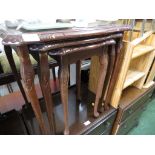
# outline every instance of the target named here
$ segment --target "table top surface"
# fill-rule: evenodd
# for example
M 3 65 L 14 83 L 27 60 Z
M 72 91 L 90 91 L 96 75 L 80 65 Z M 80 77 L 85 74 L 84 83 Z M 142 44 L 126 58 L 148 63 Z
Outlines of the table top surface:
M 65 40 L 75 40 L 78 38 L 87 38 L 91 37 L 102 36 L 115 33 L 123 32 L 131 29 L 129 25 L 121 25 L 111 24 L 109 25 L 100 26 L 90 27 L 82 27 L 78 28 L 76 27 L 60 29 L 59 30 L 55 29 L 47 30 L 35 31 L 31 31 L 13 30 L 9 30 L 7 31 L 5 36 L 3 39 L 2 43 L 5 45 L 14 45 L 19 46 L 25 44 L 37 43 L 44 42 L 60 41 Z

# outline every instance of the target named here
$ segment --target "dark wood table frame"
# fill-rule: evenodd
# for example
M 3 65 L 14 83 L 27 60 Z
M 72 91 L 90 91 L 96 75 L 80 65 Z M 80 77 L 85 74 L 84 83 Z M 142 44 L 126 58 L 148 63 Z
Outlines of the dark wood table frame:
M 76 75 L 77 73 L 77 100 L 79 100 L 81 99 L 80 94 L 80 84 L 81 86 L 80 79 L 80 60 L 87 59 L 85 58 L 89 58 L 92 56 L 97 55 L 100 57 L 101 71 L 101 75 L 99 81 L 99 88 L 96 94 L 95 107 L 97 107 L 98 101 L 98 96 L 100 96 L 100 92 L 102 92 L 102 86 L 104 82 L 104 78 L 103 78 L 106 74 L 106 67 L 104 66 L 104 62 L 107 54 L 106 49 L 107 45 L 108 46 L 116 44 L 114 40 L 110 40 L 102 43 L 90 45 L 84 47 L 66 48 L 63 49 L 62 52 L 58 52 L 56 55 L 56 52 L 53 56 L 53 52 L 50 52 L 49 55 L 53 57 L 58 61 L 59 65 L 59 73 L 60 87 L 61 99 L 63 104 L 64 110 L 64 117 L 65 129 L 64 134 L 69 134 L 68 121 L 68 74 L 69 76 L 68 69 L 68 65 L 76 62 L 77 68 Z M 95 117 L 96 115 L 96 111 L 98 110 L 95 110 Z
M 51 94 L 51 89 L 49 83 L 49 73 L 48 58 L 48 54 L 53 57 L 58 61 L 59 65 L 59 75 L 60 85 L 61 99 L 63 104 L 64 110 L 64 119 L 65 127 L 64 134 L 69 134 L 68 117 L 68 74 L 68 65 L 72 63 L 77 63 L 77 99 L 81 100 L 80 99 L 80 70 L 81 60 L 96 55 L 100 56 L 100 73 L 98 85 L 95 102 L 94 111 L 94 116 L 97 117 L 99 116 L 98 109 L 98 104 L 101 97 L 104 81 L 105 78 L 109 80 L 104 88 L 106 93 L 106 99 L 101 99 L 104 103 L 104 109 L 108 109 L 108 105 L 110 101 L 111 94 L 114 87 L 115 81 L 119 72 L 119 65 L 121 65 L 121 59 L 123 54 L 121 54 L 120 50 L 123 32 L 130 28 L 127 26 L 115 26 L 113 25 L 111 26 L 87 29 L 73 29 L 61 31 L 54 31 L 34 33 L 38 35 L 40 39 L 33 41 L 24 41 L 21 35 L 8 35 L 3 39 L 3 43 L 6 49 L 12 46 L 16 46 L 18 55 L 20 59 L 20 69 L 21 75 L 23 82 L 25 91 L 31 102 L 32 107 L 40 127 L 43 134 L 49 134 L 55 132 L 53 105 Z M 43 118 L 41 110 L 37 96 L 34 85 L 34 71 L 31 64 L 29 56 L 29 51 L 39 53 L 40 79 L 39 77 L 41 87 L 43 94 L 45 100 L 49 123 L 50 127 L 50 131 L 46 126 Z M 108 66 L 110 69 L 106 71 Z M 111 62 L 109 67 L 108 62 Z

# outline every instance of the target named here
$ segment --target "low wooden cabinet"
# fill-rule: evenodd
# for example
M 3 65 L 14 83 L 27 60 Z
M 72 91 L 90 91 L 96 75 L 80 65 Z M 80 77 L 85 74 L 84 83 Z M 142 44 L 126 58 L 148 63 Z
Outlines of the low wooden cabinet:
M 121 123 L 119 129 L 117 133 L 117 135 L 122 135 L 126 134 L 133 128 L 138 125 L 139 121 L 139 119 L 141 115 L 146 108 L 147 104 L 144 105 L 140 107 L 135 111 L 128 117 L 127 118 L 126 120 Z
M 101 119 L 96 120 L 96 122 L 90 126 L 89 127 L 89 128 L 79 134 L 86 135 L 107 135 L 111 134 L 112 127 L 116 116 L 116 111 L 115 109 L 111 109 L 110 111 L 111 112 L 106 114 L 102 117 L 101 118 Z
M 123 92 L 120 102 L 117 115 L 116 118 L 112 131 L 112 134 L 122 134 L 120 135 L 126 134 L 135 126 L 137 125 L 140 117 L 142 113 L 145 109 L 148 103 L 148 101 L 150 101 L 153 91 L 155 87 L 155 85 L 153 85 L 153 86 L 147 89 L 141 89 L 141 90 L 132 86 L 128 88 Z

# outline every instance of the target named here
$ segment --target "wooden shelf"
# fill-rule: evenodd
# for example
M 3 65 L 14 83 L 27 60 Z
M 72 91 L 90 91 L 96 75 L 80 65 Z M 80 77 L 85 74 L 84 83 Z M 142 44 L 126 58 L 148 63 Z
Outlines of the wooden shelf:
M 131 85 L 139 89 L 142 89 L 145 83 L 148 76 L 149 71 L 154 59 L 155 55 L 155 36 L 152 31 L 148 31 L 143 34 L 143 36 L 138 35 L 137 31 L 136 33 L 133 33 L 133 36 L 131 41 L 129 41 L 130 33 L 123 37 L 125 38 L 122 39 L 128 39 L 123 42 L 123 46 L 122 51 L 124 51 L 124 56 L 123 61 L 116 85 L 114 89 L 113 94 L 111 101 L 111 105 L 115 108 L 118 108 L 119 102 L 120 99 L 125 88 Z
M 128 70 L 125 82 L 123 88 L 124 89 L 131 85 L 132 84 L 136 81 L 143 77 L 145 74 L 146 73 L 138 71 L 132 70 Z
M 132 58 L 133 59 L 148 53 L 154 50 L 155 48 L 153 46 L 145 45 L 139 45 L 135 47 L 133 51 Z

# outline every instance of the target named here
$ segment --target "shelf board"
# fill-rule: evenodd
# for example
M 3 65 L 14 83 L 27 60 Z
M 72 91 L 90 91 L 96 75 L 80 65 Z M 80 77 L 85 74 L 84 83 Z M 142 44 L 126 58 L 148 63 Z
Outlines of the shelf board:
M 154 50 L 155 48 L 153 46 L 145 45 L 139 45 L 135 47 L 133 51 L 132 58 L 133 59 L 148 53 Z
M 144 88 L 147 89 L 145 88 L 150 88 L 151 86 L 155 84 L 155 82 L 153 81 L 151 81 L 149 82 L 142 87 Z
M 155 86 L 155 84 L 150 87 L 145 89 L 139 89 L 133 86 L 130 86 L 123 91 L 122 94 L 121 98 L 119 102 L 119 108 L 124 109 L 132 104 L 136 103 L 134 101 L 141 97 L 145 94 L 146 94 L 151 91 L 154 90 Z
M 132 84 L 136 81 L 143 77 L 145 74 L 146 73 L 134 70 L 128 70 L 125 82 L 123 88 L 124 89 L 131 85 Z

